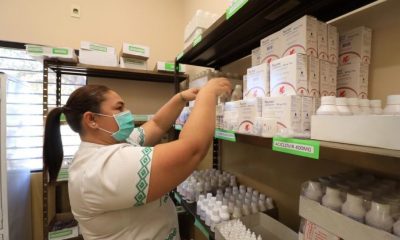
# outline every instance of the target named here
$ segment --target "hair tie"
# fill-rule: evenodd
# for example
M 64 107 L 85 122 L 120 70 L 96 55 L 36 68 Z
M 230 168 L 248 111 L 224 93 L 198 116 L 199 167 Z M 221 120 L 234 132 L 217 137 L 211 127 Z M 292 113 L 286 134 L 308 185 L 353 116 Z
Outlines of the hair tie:
M 64 107 L 61 107 L 62 112 L 64 112 L 65 114 L 65 112 L 70 110 L 72 109 L 66 106 L 62 106 Z

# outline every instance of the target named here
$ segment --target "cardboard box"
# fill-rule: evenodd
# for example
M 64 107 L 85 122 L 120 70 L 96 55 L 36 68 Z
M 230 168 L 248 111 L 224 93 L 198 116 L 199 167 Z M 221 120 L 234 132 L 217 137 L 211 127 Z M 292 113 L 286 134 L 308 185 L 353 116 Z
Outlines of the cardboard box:
M 257 117 L 261 117 L 262 113 L 262 98 L 251 98 L 253 99 L 248 99 L 239 101 L 238 127 L 237 132 L 247 134 L 253 134 L 253 128 Z
M 368 28 L 364 27 L 360 27 L 353 29 L 343 33 L 340 33 L 339 48 L 339 58 L 340 56 L 339 64 L 341 65 L 350 64 L 354 62 L 354 61 L 359 62 L 361 61 L 364 64 L 370 64 L 371 52 L 372 30 Z
M 337 82 L 337 65 L 333 63 L 329 63 L 329 71 L 328 75 L 329 81 L 329 93 L 328 91 L 329 96 L 336 96 Z
M 260 41 L 260 63 L 269 63 L 281 57 L 283 51 L 282 46 L 282 35 L 281 31 L 279 31 L 272 34 L 270 35 Z
M 155 67 L 156 70 L 158 71 L 171 72 L 175 72 L 175 65 L 174 63 L 159 61 L 157 61 L 157 63 Z M 179 64 L 179 72 L 183 73 L 187 70 L 186 69 L 185 65 Z
M 253 135 L 260 136 L 264 137 L 271 138 L 277 135 L 278 131 L 278 126 L 277 121 L 275 118 L 271 118 L 260 117 L 256 118 L 255 123 L 253 127 Z
M 297 53 L 305 54 L 313 56 L 318 58 L 317 46 L 318 48 L 318 38 L 317 40 L 318 32 L 318 22 L 316 18 L 306 15 L 281 30 L 282 40 L 282 47 L 283 51 L 281 57 L 285 56 L 290 55 Z
M 331 82 L 331 65 L 328 61 L 320 60 L 319 62 L 320 82 L 320 95 L 323 96 L 330 96 L 330 93 L 335 91 Z
M 312 97 L 304 96 L 300 98 L 302 99 L 301 111 L 301 125 L 300 132 L 303 133 L 307 133 L 309 138 L 310 135 L 311 129 L 311 118 L 313 114 L 313 99 Z
M 150 48 L 146 46 L 136 44 L 132 44 L 124 42 L 121 51 L 121 56 L 125 57 L 142 59 L 145 60 L 149 58 L 150 54 Z
M 247 89 L 244 93 L 244 99 L 254 98 L 255 97 L 265 97 L 270 96 L 270 89 L 269 68 L 269 64 L 267 63 L 262 63 L 258 65 L 247 69 L 247 82 L 246 89 Z
M 119 65 L 118 61 L 118 57 L 116 54 L 112 53 L 107 53 L 103 52 L 95 51 L 80 49 L 79 60 L 80 63 L 85 64 L 103 66 L 118 67 Z
M 368 98 L 368 87 L 369 69 L 369 65 L 364 64 L 359 62 L 352 62 L 354 63 L 339 66 L 337 73 L 337 97 L 360 98 Z
M 262 239 L 269 240 L 297 240 L 299 236 L 295 232 L 283 224 L 269 216 L 263 213 L 256 213 L 240 218 L 243 224 L 257 235 L 261 235 Z M 217 225 L 215 229 L 215 240 L 225 240 L 221 233 L 221 228 L 223 224 L 226 224 L 226 222 Z
M 237 131 L 239 123 L 239 113 L 240 101 L 235 101 L 233 102 L 226 102 L 224 106 L 223 121 L 223 128 L 227 130 L 230 130 Z
M 308 66 L 307 68 L 308 62 L 307 55 L 301 54 L 294 54 L 271 62 L 270 67 L 270 93 L 272 97 L 276 96 L 299 95 L 308 95 Z
M 307 73 L 308 79 L 308 96 L 316 97 L 320 97 L 320 80 L 319 63 L 319 59 L 311 56 L 308 56 L 308 75 Z
M 147 70 L 147 60 L 142 60 L 133 58 L 121 57 L 120 58 L 120 66 L 121 68 L 125 68 L 141 70 Z
M 328 31 L 328 61 L 335 64 L 338 64 L 339 46 L 339 35 L 338 31 L 336 27 L 329 24 L 327 25 Z
M 26 53 L 33 57 L 41 60 L 46 59 L 58 59 L 64 61 L 77 62 L 77 57 L 75 53 L 75 50 L 71 48 L 59 47 L 53 47 L 37 45 L 32 45 L 28 44 L 24 47 L 26 47 Z
M 115 54 L 116 52 L 115 48 L 111 46 L 103 44 L 96 43 L 88 41 L 81 41 L 80 48 L 86 50 L 95 51 L 112 54 Z
M 184 43 L 184 49 L 185 49 L 192 45 L 194 40 L 195 39 L 205 31 L 205 29 L 203 28 L 196 28 L 195 30 Z
M 371 227 L 367 225 L 354 220 L 328 208 L 315 201 L 306 198 L 300 195 L 300 203 L 299 212 L 300 216 L 312 222 L 317 224 L 317 225 L 344 240 L 400 240 L 400 237 L 395 236 L 390 233 Z
M 326 60 L 327 61 L 329 59 L 328 54 L 328 29 L 327 24 L 321 21 L 318 21 L 318 45 L 317 50 L 318 48 L 318 58 L 322 60 Z
M 299 240 L 340 240 L 340 238 L 326 230 L 314 223 L 308 220 L 303 220 L 304 222 L 304 228 L 300 234 L 299 232 Z
M 333 116 L 318 116 L 316 115 L 312 117 L 311 128 L 311 135 L 312 139 L 343 143 L 382 148 L 400 150 L 399 131 L 400 133 L 400 116 L 378 115 L 373 115 Z
M 260 58 L 261 56 L 260 47 L 257 48 L 252 50 L 251 59 L 252 64 L 251 66 L 253 67 L 259 65 L 261 63 Z

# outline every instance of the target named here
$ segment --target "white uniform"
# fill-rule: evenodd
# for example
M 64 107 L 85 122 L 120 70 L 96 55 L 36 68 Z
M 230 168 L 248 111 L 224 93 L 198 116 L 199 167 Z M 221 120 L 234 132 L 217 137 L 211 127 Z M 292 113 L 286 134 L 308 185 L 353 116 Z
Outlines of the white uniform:
M 159 199 L 151 202 L 146 202 L 148 191 L 153 151 L 153 147 L 142 147 L 144 140 L 144 132 L 142 128 L 135 128 L 128 140 L 129 143 L 123 143 L 111 145 L 102 145 L 86 142 L 82 142 L 74 158 L 69 170 L 69 195 L 73 214 L 78 222 L 85 240 L 100 239 L 114 240 L 173 239 L 180 240 L 176 209 L 171 199 L 166 195 Z

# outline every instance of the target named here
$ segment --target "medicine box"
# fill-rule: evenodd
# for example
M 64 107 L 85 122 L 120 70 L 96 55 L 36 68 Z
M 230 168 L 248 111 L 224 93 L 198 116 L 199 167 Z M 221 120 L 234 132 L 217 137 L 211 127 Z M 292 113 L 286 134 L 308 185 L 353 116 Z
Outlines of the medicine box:
M 314 109 L 313 102 L 313 98 L 311 97 L 306 96 L 302 96 L 301 99 L 302 100 L 301 105 L 301 127 L 300 132 L 303 133 L 308 133 L 308 137 L 310 137 L 311 129 L 311 118 L 313 114 L 313 107 Z
M 136 58 L 145 60 L 149 58 L 150 54 L 150 48 L 146 46 L 136 44 L 132 44 L 124 42 L 121 51 L 121 56 L 125 57 Z
M 223 128 L 227 130 L 231 130 L 236 131 L 238 130 L 239 120 L 239 113 L 240 101 L 235 101 L 231 102 L 227 102 L 225 103 L 223 111 L 224 111 L 223 116 Z
M 302 219 L 301 228 L 299 234 L 299 240 L 340 240 L 340 238 L 321 227 L 314 223 L 308 220 L 304 219 Z
M 101 52 L 82 49 L 80 49 L 79 60 L 80 63 L 92 65 L 105 66 L 115 67 L 119 66 L 118 60 L 118 56 L 114 53 Z
M 283 51 L 281 55 L 282 57 L 284 56 L 291 55 L 297 53 L 305 54 L 313 56 L 318 58 L 317 46 L 318 48 L 318 41 L 317 37 L 318 33 L 318 21 L 316 18 L 306 15 L 281 30 L 282 42 L 282 49 Z
M 120 57 L 120 66 L 121 68 L 125 68 L 141 70 L 147 70 L 147 60 L 143 60 L 139 59 L 124 57 Z
M 328 75 L 329 83 L 329 96 L 336 96 L 337 82 L 337 65 L 329 62 L 329 71 Z
M 102 52 L 105 53 L 115 54 L 116 52 L 115 48 L 111 46 L 103 44 L 91 42 L 89 41 L 81 41 L 80 48 L 85 50 Z
M 279 31 L 272 34 L 270 35 L 260 41 L 260 63 L 269 63 L 281 57 L 283 51 L 282 46 L 282 35 L 281 31 Z
M 257 97 L 265 97 L 270 96 L 269 64 L 267 63 L 262 63 L 258 65 L 247 69 L 247 77 L 246 92 L 244 92 L 244 99 L 247 99 Z
M 320 82 L 319 63 L 319 59 L 315 57 L 309 56 L 308 57 L 308 71 L 307 75 L 308 79 L 308 96 L 316 97 L 320 97 Z
M 158 71 L 170 72 L 174 72 L 175 70 L 175 64 L 170 62 L 158 61 L 157 62 L 155 68 Z M 185 65 L 179 64 L 179 72 L 183 73 L 187 70 L 186 69 Z
M 238 127 L 237 132 L 247 134 L 253 134 L 253 128 L 257 117 L 261 117 L 262 113 L 262 98 L 251 98 L 253 99 L 248 99 L 239 101 Z
M 339 34 L 337 28 L 334 26 L 329 24 L 327 25 L 328 33 L 328 61 L 335 64 L 338 64 L 339 46 Z
M 297 95 L 308 95 L 308 62 L 307 55 L 301 54 L 293 54 L 274 61 L 270 65 L 270 93 L 272 97 L 278 96 Z
M 355 61 L 350 64 L 342 65 L 338 66 L 337 77 L 337 97 L 360 98 L 368 98 L 368 91 L 369 65 L 360 62 Z
M 256 66 L 260 64 L 260 59 L 261 55 L 260 51 L 260 47 L 256 48 L 252 50 L 251 59 L 251 65 L 252 67 Z
M 361 61 L 364 64 L 370 64 L 371 52 L 372 30 L 366 27 L 362 26 L 345 32 L 340 34 L 339 41 L 339 58 L 340 56 L 339 64 L 341 65 L 350 64 L 354 62 L 354 61 L 359 62 Z
M 322 96 L 326 96 L 335 95 L 336 87 L 335 83 L 333 82 L 335 77 L 336 73 L 332 73 L 333 69 L 328 61 L 321 60 L 319 61 L 320 81 L 320 95 Z
M 43 59 L 47 59 L 52 58 L 59 59 L 65 61 L 77 62 L 77 57 L 75 53 L 74 49 L 70 48 L 60 47 L 53 47 L 37 45 L 32 45 L 28 44 L 24 47 L 26 47 L 26 53 L 35 58 Z
M 318 21 L 318 38 L 317 36 L 318 45 L 317 50 L 318 48 L 318 58 L 322 60 L 328 60 L 328 29 L 327 24 L 321 21 Z

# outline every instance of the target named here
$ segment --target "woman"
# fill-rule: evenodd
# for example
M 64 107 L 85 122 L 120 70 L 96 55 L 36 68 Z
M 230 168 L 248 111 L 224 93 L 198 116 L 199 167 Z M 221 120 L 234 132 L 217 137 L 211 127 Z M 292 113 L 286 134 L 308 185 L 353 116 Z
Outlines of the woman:
M 44 163 L 48 168 L 50 181 L 56 181 L 63 157 L 62 145 L 60 133 L 60 115 L 64 112 L 68 125 L 80 135 L 82 142 L 69 169 L 69 195 L 72 211 L 78 222 L 85 240 L 96 239 L 179 239 L 177 216 L 174 205 L 168 196 L 169 192 L 189 176 L 206 154 L 213 138 L 215 123 L 215 107 L 217 96 L 231 91 L 229 80 L 222 78 L 217 78 L 209 81 L 201 90 L 190 89 L 175 95 L 156 113 L 152 119 L 139 128 L 134 128 L 132 115 L 125 107 L 124 101 L 117 93 L 104 86 L 89 85 L 75 90 L 69 98 L 65 106 L 53 109 L 47 116 L 43 151 Z M 163 135 L 172 125 L 187 102 L 196 99 L 195 107 L 181 132 L 178 140 L 163 144 L 157 144 Z

